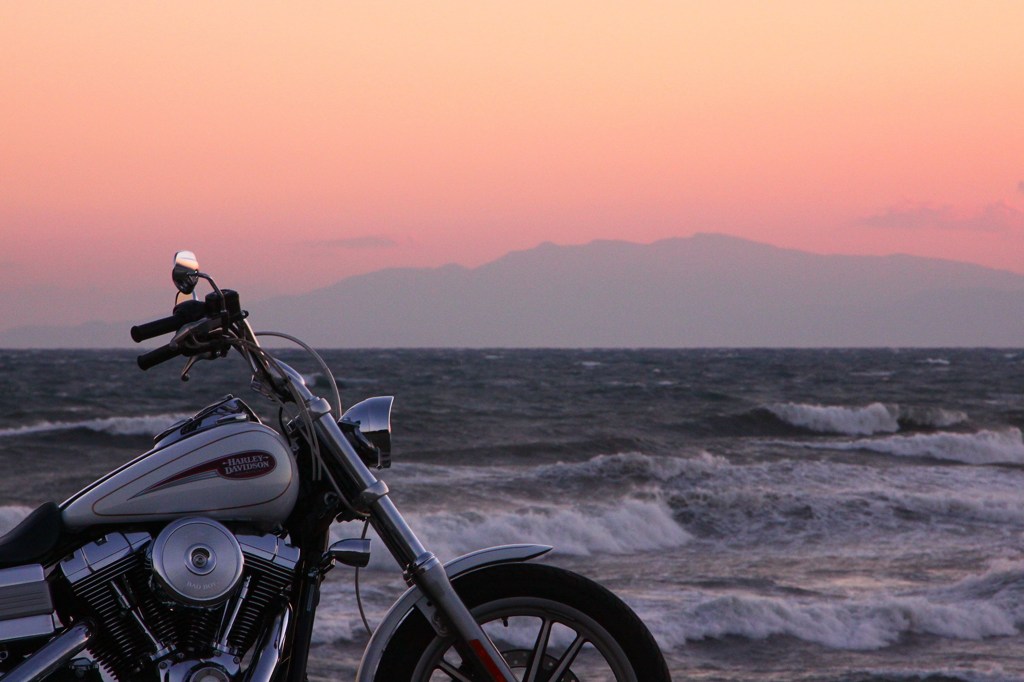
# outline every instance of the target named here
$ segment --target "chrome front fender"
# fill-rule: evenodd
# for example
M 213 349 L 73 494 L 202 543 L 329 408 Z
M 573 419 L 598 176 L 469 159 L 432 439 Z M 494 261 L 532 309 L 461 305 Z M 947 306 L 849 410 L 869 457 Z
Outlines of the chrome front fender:
M 413 586 L 406 591 L 391 607 L 373 633 L 363 654 L 357 674 L 356 682 L 372 682 L 379 666 L 383 652 L 394 633 L 412 610 L 417 607 L 427 612 L 426 599 L 417 587 Z M 479 569 L 497 564 L 529 561 L 552 550 L 552 546 L 528 544 L 517 544 L 493 547 L 480 550 L 459 557 L 443 565 L 450 580 Z

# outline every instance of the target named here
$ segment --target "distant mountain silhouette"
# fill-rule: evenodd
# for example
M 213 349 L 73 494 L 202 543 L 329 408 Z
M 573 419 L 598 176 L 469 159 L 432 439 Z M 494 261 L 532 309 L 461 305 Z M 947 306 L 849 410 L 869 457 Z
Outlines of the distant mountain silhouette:
M 1024 276 L 963 263 L 899 255 L 879 257 L 811 254 L 721 235 L 699 234 L 689 238 L 669 239 L 646 245 L 617 241 L 598 241 L 576 246 L 539 245 L 473 269 L 452 265 L 437 268 L 390 269 L 353 277 L 306 294 L 245 303 L 258 329 L 281 329 L 321 347 L 699 347 L 730 346 L 793 347 L 846 346 L 1024 346 Z M 0 346 L 55 346 L 49 339 L 85 338 L 65 331 L 23 328 L 0 334 Z M 102 331 L 94 322 L 85 332 L 93 334 L 91 345 L 127 345 L 127 325 L 118 326 L 117 337 Z

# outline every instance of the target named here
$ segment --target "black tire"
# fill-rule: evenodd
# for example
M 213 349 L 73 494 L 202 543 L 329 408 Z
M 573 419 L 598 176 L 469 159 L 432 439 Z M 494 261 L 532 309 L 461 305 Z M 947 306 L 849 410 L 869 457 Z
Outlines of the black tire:
M 540 564 L 503 564 L 471 572 L 452 581 L 457 592 L 500 649 L 520 679 L 536 657 L 541 665 L 535 682 L 671 682 L 663 655 L 645 625 L 627 605 L 604 587 L 570 571 Z M 440 638 L 419 611 L 415 610 L 401 624 L 385 648 L 374 682 L 427 682 L 476 679 L 465 670 L 450 638 Z M 550 677 L 568 651 L 576 649 L 566 672 L 556 680 Z M 551 638 L 547 641 L 540 635 L 546 625 Z

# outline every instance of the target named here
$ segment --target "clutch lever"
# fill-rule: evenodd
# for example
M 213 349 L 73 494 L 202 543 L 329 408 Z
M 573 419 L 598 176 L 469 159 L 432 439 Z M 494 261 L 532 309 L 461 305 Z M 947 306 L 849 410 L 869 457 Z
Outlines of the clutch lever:
M 191 339 L 200 328 L 207 324 L 209 320 L 203 319 L 183 325 L 167 345 L 173 350 L 187 350 L 183 346 L 185 342 Z
M 201 339 L 221 328 L 221 318 L 208 318 L 184 325 L 175 335 L 168 345 L 171 349 L 178 350 L 189 357 L 182 370 L 180 378 L 186 383 L 189 379 L 189 374 L 196 362 L 202 359 L 215 359 L 218 354 L 218 346 L 214 339 Z
M 189 357 L 181 372 L 180 378 L 182 382 L 188 382 L 190 378 L 189 373 L 193 366 L 201 358 L 197 354 Z

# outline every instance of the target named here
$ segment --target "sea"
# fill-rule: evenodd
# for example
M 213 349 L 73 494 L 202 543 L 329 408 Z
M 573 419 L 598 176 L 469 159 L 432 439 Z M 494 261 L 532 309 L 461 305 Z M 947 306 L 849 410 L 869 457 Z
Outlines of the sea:
M 337 378 L 345 406 L 374 395 L 393 395 L 394 467 L 383 472 L 395 502 L 426 546 L 445 560 L 490 545 L 529 542 L 555 546 L 543 561 L 587 575 L 613 590 L 641 616 L 661 646 L 675 680 L 742 681 L 1024 681 L 1024 351 L 1010 349 L 692 350 L 471 350 L 328 350 L 323 355 Z M 185 384 L 174 361 L 141 373 L 130 351 L 3 351 L 0 361 L 0 533 L 44 501 L 65 499 L 92 480 L 150 447 L 153 433 L 228 393 L 243 397 L 261 414 L 273 415 L 272 405 L 248 389 L 248 377 L 238 357 L 198 364 Z M 353 570 L 340 567 L 328 574 L 311 656 L 311 679 L 351 680 L 368 636 L 357 610 Z M 371 565 L 359 573 L 360 595 L 372 628 L 404 588 L 399 571 L 377 539 Z M 298 352 L 279 353 L 327 395 L 327 379 Z M 337 538 L 358 536 L 362 526 L 350 523 L 332 529 Z

